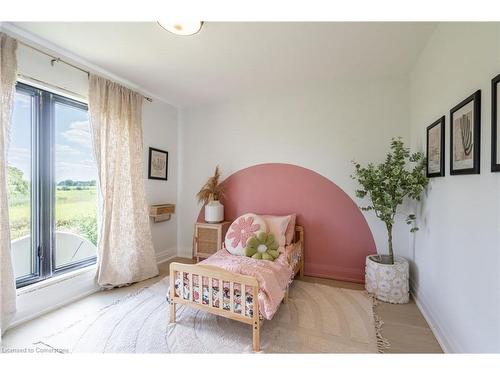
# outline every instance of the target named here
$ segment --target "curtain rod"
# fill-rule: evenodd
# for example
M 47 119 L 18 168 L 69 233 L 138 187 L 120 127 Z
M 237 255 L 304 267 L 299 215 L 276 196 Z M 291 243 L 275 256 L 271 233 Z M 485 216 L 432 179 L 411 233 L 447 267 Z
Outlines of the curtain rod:
M 18 40 L 18 43 L 34 50 L 51 58 L 50 62 L 53 67 L 55 63 L 60 62 L 65 64 L 75 69 L 87 74 L 88 78 L 90 75 L 90 71 L 88 71 L 60 58 L 46 52 L 22 41 Z M 147 97 L 143 95 L 146 100 L 150 102 L 153 102 L 153 98 Z
M 38 79 L 33 77 L 18 73 L 18 77 L 19 77 L 21 81 L 35 86 L 40 85 L 42 89 L 48 87 L 56 90 L 67 95 L 74 97 L 74 98 L 82 101 L 87 102 L 87 98 L 78 93 L 53 84 Z

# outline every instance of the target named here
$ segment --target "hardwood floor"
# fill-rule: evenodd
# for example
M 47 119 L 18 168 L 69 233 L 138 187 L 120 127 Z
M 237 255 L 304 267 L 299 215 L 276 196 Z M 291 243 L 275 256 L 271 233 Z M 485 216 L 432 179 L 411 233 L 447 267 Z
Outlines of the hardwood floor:
M 412 298 L 408 304 L 392 304 L 379 301 L 375 310 L 384 323 L 382 329 L 383 336 L 390 341 L 391 347 L 386 351 L 389 353 L 443 353 L 443 352 L 432 331 Z M 341 288 L 364 290 L 364 285 L 360 284 L 305 276 L 302 281 L 312 282 L 329 285 Z
M 165 277 L 169 272 L 169 265 L 172 261 L 187 263 L 192 263 L 191 259 L 175 258 L 167 262 L 160 264 L 160 276 L 128 287 L 99 292 L 39 317 L 7 331 L 2 339 L 2 347 L 7 348 L 18 348 L 29 347 L 41 337 L 46 336 L 63 328 L 87 314 L 100 309 L 138 289 L 151 285 Z M 383 329 L 383 335 L 392 343 L 388 353 L 443 353 L 431 330 L 412 299 L 407 305 L 394 305 L 380 302 L 376 308 L 376 312 L 384 322 Z M 342 288 L 355 289 L 364 289 L 363 285 L 320 278 L 304 277 L 302 281 L 319 283 Z

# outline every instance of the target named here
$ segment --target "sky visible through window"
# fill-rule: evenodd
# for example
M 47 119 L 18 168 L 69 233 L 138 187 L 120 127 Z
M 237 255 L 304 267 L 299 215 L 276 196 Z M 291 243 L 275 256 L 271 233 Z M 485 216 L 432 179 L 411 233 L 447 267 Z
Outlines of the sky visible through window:
M 97 172 L 92 149 L 90 132 L 87 112 L 57 103 L 55 110 L 56 176 L 56 184 L 64 180 L 87 181 L 96 180 Z M 29 126 L 26 120 L 30 118 L 31 106 L 31 96 L 17 93 L 15 99 L 13 118 L 10 135 L 10 145 L 8 153 L 8 164 L 22 170 L 25 180 L 31 180 L 30 171 L 31 138 Z
M 31 116 L 31 98 L 29 95 L 16 93 L 15 97 L 13 114 L 11 127 L 10 130 L 10 141 L 8 151 L 8 165 L 16 167 L 22 171 L 24 179 L 30 181 L 31 177 L 31 126 L 30 122 Z
M 56 154 L 55 158 L 56 164 L 56 183 L 64 180 L 85 181 L 96 180 L 96 167 L 92 149 L 91 138 L 87 112 L 62 104 L 56 103 L 55 108 L 55 144 Z

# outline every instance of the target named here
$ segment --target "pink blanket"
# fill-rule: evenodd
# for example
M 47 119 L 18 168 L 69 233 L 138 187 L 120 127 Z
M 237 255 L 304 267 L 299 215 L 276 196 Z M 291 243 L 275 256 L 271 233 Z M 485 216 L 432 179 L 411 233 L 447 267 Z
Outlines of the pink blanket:
M 258 280 L 260 289 L 258 297 L 259 305 L 259 311 L 264 318 L 270 320 L 277 310 L 284 296 L 285 290 L 292 278 L 293 272 L 286 259 L 286 257 L 283 253 L 275 262 L 264 260 L 258 260 L 243 256 L 238 256 L 230 254 L 226 249 L 222 249 L 199 264 L 211 265 L 233 272 L 255 277 Z

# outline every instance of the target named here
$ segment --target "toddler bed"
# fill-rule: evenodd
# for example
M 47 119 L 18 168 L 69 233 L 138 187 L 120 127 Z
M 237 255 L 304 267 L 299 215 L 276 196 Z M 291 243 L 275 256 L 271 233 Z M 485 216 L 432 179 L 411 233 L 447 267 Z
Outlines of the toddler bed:
M 251 258 L 233 255 L 222 249 L 210 257 L 200 263 L 191 265 L 174 262 L 170 264 L 170 283 L 171 287 L 169 291 L 170 315 L 171 324 L 176 322 L 176 304 L 182 304 L 228 318 L 252 325 L 254 351 L 260 351 L 260 329 L 263 319 L 272 319 L 281 302 L 287 302 L 289 284 L 293 281 L 295 275 L 303 276 L 304 260 L 304 231 L 302 226 L 295 226 L 294 240 L 274 262 L 257 260 Z M 257 302 L 253 296 L 257 296 Z

